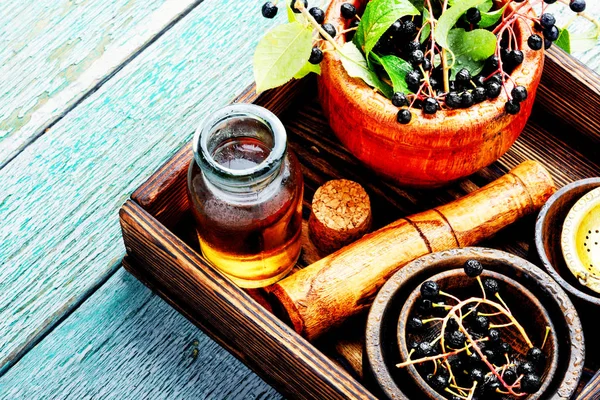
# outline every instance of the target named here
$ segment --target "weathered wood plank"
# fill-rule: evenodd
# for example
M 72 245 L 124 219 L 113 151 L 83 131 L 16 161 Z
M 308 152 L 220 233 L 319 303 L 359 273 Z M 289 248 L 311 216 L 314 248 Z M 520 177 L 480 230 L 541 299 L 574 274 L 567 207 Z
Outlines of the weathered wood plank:
M 173 309 L 121 268 L 95 293 L 65 321 L 32 350 L 13 368 L 0 379 L 0 398 L 13 400 L 26 399 L 82 399 L 86 398 L 107 399 L 205 399 L 242 398 L 247 399 L 282 398 L 278 393 Z
M 20 154 L 0 171 L 0 218 L 3 222 L 0 231 L 0 328 L 0 374 L 4 371 L 59 321 L 100 285 L 116 267 L 124 252 L 118 225 L 117 210 L 129 195 L 176 150 L 189 140 L 198 122 L 211 111 L 224 105 L 252 81 L 251 56 L 261 33 L 276 22 L 262 18 L 260 11 L 250 12 L 234 0 L 208 0 L 188 15 Z
M 167 2 L 163 0 L 123 0 L 93 1 L 41 0 L 20 2 L 1 2 L 0 7 L 0 105 L 0 168 L 10 160 L 54 122 L 75 106 L 87 95 L 100 85 L 125 63 L 202 0 L 181 0 Z

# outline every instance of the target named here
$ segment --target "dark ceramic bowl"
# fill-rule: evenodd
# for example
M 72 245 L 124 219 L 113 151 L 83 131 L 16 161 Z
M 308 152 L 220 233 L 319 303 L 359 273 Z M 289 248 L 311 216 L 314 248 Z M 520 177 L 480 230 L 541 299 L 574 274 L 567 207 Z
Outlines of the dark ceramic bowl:
M 492 278 L 499 282 L 501 296 L 518 322 L 522 325 L 534 346 L 541 347 L 546 331 L 545 327 L 549 327 L 551 332 L 555 332 L 555 328 L 548 313 L 543 305 L 531 292 L 518 282 L 502 274 L 490 271 L 483 271 L 481 278 Z M 436 338 L 441 331 L 441 323 L 435 322 L 429 324 L 430 329 L 414 333 L 407 332 L 406 328 L 409 317 L 418 314 L 418 303 L 421 297 L 419 284 L 409 296 L 401 311 L 398 325 L 397 334 L 402 361 L 408 360 L 409 351 L 408 346 L 409 339 L 421 341 L 426 340 L 430 342 Z M 427 279 L 438 283 L 441 290 L 451 294 L 459 295 L 462 300 L 472 297 L 482 297 L 481 289 L 477 280 L 467 276 L 461 268 L 447 271 L 432 276 Z M 554 377 L 558 364 L 558 337 L 552 333 L 548 338 L 543 348 L 547 358 L 546 366 L 541 376 L 542 380 L 542 387 L 535 393 L 522 399 L 524 400 L 538 400 L 549 387 Z M 514 327 L 500 329 L 502 340 L 510 344 L 519 359 L 524 359 L 530 348 Z M 441 400 L 447 399 L 430 387 L 414 365 L 406 367 L 409 374 L 426 398 Z M 503 323 L 507 321 L 506 317 L 490 317 L 490 322 Z M 483 305 L 479 309 L 485 309 L 489 312 L 498 311 Z M 456 304 L 450 300 L 448 304 Z
M 560 344 L 558 348 L 558 364 L 553 378 L 549 382 L 543 398 L 554 399 L 569 399 L 575 391 L 582 373 L 584 362 L 585 348 L 580 319 L 573 305 L 566 294 L 556 282 L 540 269 L 522 258 L 497 250 L 473 247 L 440 252 L 428 255 L 416 260 L 402 268 L 389 279 L 379 292 L 370 310 L 367 322 L 365 346 L 364 371 L 367 381 L 372 383 L 372 390 L 390 399 L 423 399 L 423 393 L 405 368 L 399 369 L 394 366 L 401 362 L 400 347 L 397 336 L 397 328 L 402 308 L 410 295 L 422 282 L 439 273 L 462 267 L 468 259 L 478 259 L 488 271 L 495 272 L 521 283 L 542 304 L 549 316 Z
M 552 195 L 541 210 L 536 222 L 535 235 L 535 243 L 538 254 L 544 268 L 568 293 L 589 306 L 600 307 L 600 295 L 581 284 L 566 265 L 561 248 L 561 235 L 564 221 L 574 204 L 587 193 L 600 186 L 600 178 L 589 178 L 591 179 L 580 180 L 567 185 Z

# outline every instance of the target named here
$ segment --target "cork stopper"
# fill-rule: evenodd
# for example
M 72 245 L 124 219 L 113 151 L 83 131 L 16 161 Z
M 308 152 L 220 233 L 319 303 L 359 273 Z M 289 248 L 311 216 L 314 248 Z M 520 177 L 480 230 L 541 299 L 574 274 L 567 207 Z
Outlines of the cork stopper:
M 316 191 L 312 203 L 312 210 L 309 220 L 309 238 L 322 253 L 329 254 L 360 238 L 370 230 L 372 220 L 370 202 L 368 195 L 362 186 L 352 181 L 342 179 L 327 182 Z

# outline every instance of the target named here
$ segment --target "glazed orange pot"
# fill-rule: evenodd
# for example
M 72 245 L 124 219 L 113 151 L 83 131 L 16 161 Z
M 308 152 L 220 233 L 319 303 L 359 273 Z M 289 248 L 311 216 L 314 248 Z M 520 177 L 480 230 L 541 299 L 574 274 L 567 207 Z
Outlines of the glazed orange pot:
M 525 60 L 511 75 L 516 84 L 524 86 L 528 92 L 528 97 L 521 105 L 521 111 L 516 115 L 507 114 L 504 109 L 507 98 L 505 91 L 496 99 L 477 104 L 467 109 L 440 110 L 434 115 L 426 115 L 419 110 L 414 110 L 411 122 L 405 126 L 396 121 L 398 110 L 389 100 L 359 79 L 348 76 L 336 52 L 327 52 L 321 65 L 322 71 L 319 81 L 319 96 L 323 109 L 332 129 L 341 142 L 363 163 L 379 174 L 405 186 L 422 187 L 437 187 L 469 175 L 497 160 L 509 149 L 523 130 L 530 115 L 543 69 L 544 51 L 532 51 L 526 43 L 530 31 L 525 22 L 519 21 L 514 30 Z M 350 22 L 340 16 L 340 5 L 348 1 L 362 11 L 368 0 L 333 0 L 328 8 L 325 21 L 333 24 L 338 32 L 347 28 Z M 336 40 L 341 44 L 346 40 L 340 35 Z M 508 90 L 512 90 L 512 84 L 507 83 Z

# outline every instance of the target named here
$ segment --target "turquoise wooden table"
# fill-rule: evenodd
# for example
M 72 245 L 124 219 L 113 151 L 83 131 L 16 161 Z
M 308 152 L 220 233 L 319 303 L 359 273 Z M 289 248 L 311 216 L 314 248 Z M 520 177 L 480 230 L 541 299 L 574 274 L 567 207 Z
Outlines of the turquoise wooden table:
M 198 123 L 208 114 L 228 102 L 252 81 L 251 60 L 253 50 L 262 33 L 286 16 L 281 13 L 274 21 L 261 18 L 260 1 L 208 0 L 4 0 L 0 7 L 0 399 L 98 399 L 277 398 L 281 396 L 121 268 L 120 260 L 124 254 L 116 212 L 129 194 L 189 139 Z M 577 57 L 600 70 L 599 47 Z M 600 3 L 588 0 L 590 13 L 600 17 Z

